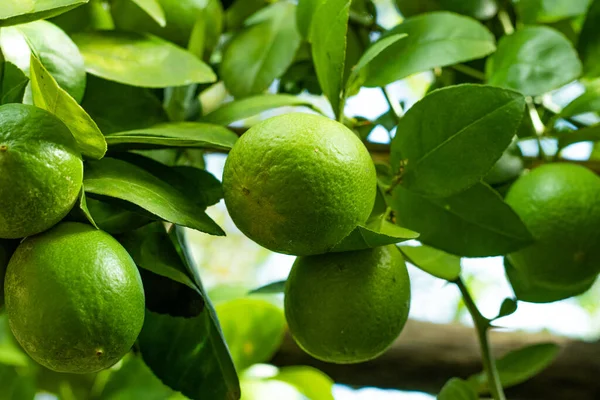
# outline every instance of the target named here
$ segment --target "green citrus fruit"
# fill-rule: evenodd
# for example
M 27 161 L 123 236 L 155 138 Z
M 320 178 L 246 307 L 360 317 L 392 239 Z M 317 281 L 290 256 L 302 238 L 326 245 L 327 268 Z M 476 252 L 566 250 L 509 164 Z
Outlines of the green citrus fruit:
M 83 173 L 82 160 L 75 141 L 67 127 L 51 113 L 36 107 L 20 104 L 7 104 L 0 107 L 0 238 L 19 238 L 39 233 L 53 226 L 66 216 L 76 202 L 82 185 Z
M 353 132 L 340 123 L 324 117 L 306 114 L 292 113 L 268 119 L 254 126 L 239 139 L 229 154 L 224 170 L 223 180 L 224 198 L 231 217 L 240 230 L 257 243 L 273 251 L 296 255 L 313 255 L 327 252 L 358 225 L 366 221 L 374 204 L 376 192 L 376 174 L 374 165 L 366 148 Z
M 6 308 L 11 329 L 20 344 L 33 359 L 50 369 L 60 372 L 79 373 L 90 373 L 110 367 L 128 352 L 140 333 L 144 319 L 145 298 L 140 276 L 135 264 L 127 252 L 116 240 L 106 233 L 83 223 L 62 223 L 45 233 L 25 239 L 18 247 L 8 265 L 5 284 Z
M 600 178 L 584 167 L 565 163 L 544 165 L 519 178 L 508 192 L 506 200 L 521 218 L 535 238 L 535 243 L 521 250 L 508 255 L 508 259 L 517 271 L 538 284 L 548 288 L 561 289 L 579 285 L 594 278 L 600 270 L 600 182 Z
M 151 33 L 175 43 L 183 47 L 187 47 L 194 26 L 204 11 L 206 14 L 205 46 L 211 50 L 218 42 L 222 27 L 222 7 L 219 0 L 157 0 L 164 12 L 166 24 L 163 28 L 143 10 L 130 0 L 115 0 L 110 8 L 116 27 L 123 30 Z
M 551 285 L 547 286 L 543 283 L 538 282 L 528 276 L 522 272 L 517 270 L 511 265 L 509 260 L 505 258 L 504 262 L 506 274 L 516 296 L 519 300 L 534 303 L 548 303 L 561 300 L 581 294 L 589 290 L 596 280 L 596 276 L 584 281 L 578 283 L 557 288 Z
M 18 242 L 14 241 L 0 240 L 0 310 L 4 305 L 4 279 L 7 265 L 11 257 Z
M 373 249 L 341 253 L 331 253 L 315 256 L 299 257 L 294 264 L 285 287 L 285 312 L 291 334 L 300 347 L 315 358 L 328 362 L 343 364 L 367 361 L 383 353 L 399 335 L 408 317 L 410 305 L 410 281 L 404 261 L 396 246 L 386 246 Z

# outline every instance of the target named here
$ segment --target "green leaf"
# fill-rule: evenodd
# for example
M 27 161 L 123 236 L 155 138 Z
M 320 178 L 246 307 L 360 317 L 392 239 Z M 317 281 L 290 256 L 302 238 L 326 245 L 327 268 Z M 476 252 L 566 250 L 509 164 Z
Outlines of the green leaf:
M 133 203 L 155 215 L 167 221 L 214 235 L 224 235 L 222 229 L 194 201 L 172 186 L 140 168 L 124 161 L 111 158 L 106 158 L 100 161 L 89 162 L 85 168 L 84 185 L 86 193 L 95 195 L 113 197 Z
M 343 113 L 341 97 L 344 85 L 343 78 L 346 59 L 346 40 L 351 0 L 324 0 L 315 12 L 310 33 L 311 37 L 318 38 L 312 45 L 312 55 L 317 76 L 320 85 L 332 106 L 336 118 Z
M 381 221 L 381 225 L 373 229 L 362 226 L 357 226 L 354 230 L 331 249 L 330 252 L 343 252 L 367 249 L 391 244 L 395 244 L 404 241 L 418 238 L 419 234 L 408 229 L 403 228 L 386 221 Z
M 334 400 L 333 393 L 332 394 L 334 381 L 318 369 L 306 366 L 290 366 L 279 369 L 279 373 L 270 379 L 284 382 L 293 386 L 308 399 L 313 400 Z
M 575 17 L 585 13 L 587 10 L 591 0 L 519 0 L 516 4 L 516 9 L 521 20 L 524 24 L 547 23 L 551 23 L 559 21 L 563 19 Z
M 0 75 L 2 79 L 0 89 L 0 105 L 11 103 L 22 103 L 26 87 L 29 82 L 28 78 L 17 66 L 10 62 L 7 61 L 0 65 L 0 69 L 2 72 Z
M 223 126 L 205 123 L 189 122 L 179 122 L 175 123 L 167 123 L 148 128 L 122 132 L 113 133 L 106 136 L 106 143 L 113 149 L 126 150 L 135 149 L 147 149 L 180 147 L 191 148 L 205 148 L 221 150 L 228 150 L 233 146 L 238 137 L 237 135 Z
M 229 125 L 235 122 L 258 115 L 263 112 L 280 107 L 293 106 L 306 106 L 310 108 L 314 107 L 310 101 L 296 96 L 284 94 L 264 94 L 250 97 L 230 102 L 223 105 L 214 111 L 204 116 L 201 120 L 205 122 L 220 125 Z
M 49 18 L 56 16 L 88 2 L 90 0 L 4 0 L 0 11 L 0 26 L 6 26 L 20 24 L 41 19 Z
M 327 0 L 299 0 L 298 3 L 296 15 L 296 24 L 301 36 L 311 42 L 310 37 L 312 21 L 314 17 L 316 10 Z
M 582 67 L 576 52 L 571 43 L 564 35 L 554 29 L 543 26 L 531 26 L 517 30 L 514 34 L 504 37 L 499 41 L 497 51 L 487 60 L 486 67 L 487 82 L 491 85 L 509 88 L 519 91 L 528 96 L 540 95 L 560 87 L 578 78 L 582 71 Z
M 407 34 L 408 37 L 390 46 L 373 60 L 370 67 L 371 74 L 367 78 L 366 85 L 371 87 L 382 86 L 401 79 L 418 72 L 422 72 L 437 67 L 441 67 L 485 57 L 495 50 L 495 40 L 493 35 L 485 26 L 470 18 L 447 12 L 437 12 L 409 18 L 386 34 Z
M 512 315 L 517 310 L 518 306 L 517 300 L 512 298 L 507 298 L 502 302 L 498 315 L 493 319 L 498 319 L 507 316 Z
M 558 354 L 560 347 L 554 343 L 539 343 L 511 351 L 495 362 L 499 373 L 502 386 L 506 388 L 525 382 L 545 369 L 552 363 Z M 488 391 L 487 380 L 487 375 L 482 372 L 469 378 L 469 382 L 477 385 L 480 393 L 484 393 Z
M 583 71 L 585 76 L 590 77 L 596 77 L 600 76 L 600 0 L 593 0 L 589 8 L 582 28 L 579 37 L 577 48 L 583 63 Z
M 210 67 L 192 54 L 167 41 L 151 35 L 131 32 L 107 31 L 96 31 L 98 32 L 76 33 L 73 38 L 84 58 L 87 72 L 105 79 L 134 86 L 154 88 L 162 88 L 170 86 L 180 86 L 195 83 L 207 83 L 216 81 L 216 77 Z
M 400 40 L 406 38 L 408 34 L 394 34 L 389 36 L 386 36 L 369 47 L 363 54 L 356 65 L 352 69 L 346 85 L 347 91 L 349 91 L 353 85 L 362 84 L 359 73 L 366 67 L 380 54 L 388 48 L 396 43 Z
M 61 87 L 66 91 L 78 102 L 82 100 L 86 84 L 86 75 L 83 58 L 75 44 L 66 33 L 52 23 L 45 21 L 37 21 L 35 22 L 2 29 L 2 35 L 0 35 L 0 42 L 5 58 L 15 64 L 28 75 L 30 74 L 30 58 L 32 52 L 36 56 Z M 27 94 L 25 98 L 31 98 Z
M 81 212 L 87 221 L 97 229 L 99 229 L 99 228 L 96 224 L 88 208 L 86 194 L 85 196 L 85 192 L 82 187 L 82 189 L 79 196 L 79 204 L 78 204 L 80 212 Z
M 134 3 L 140 8 L 156 22 L 160 27 L 165 27 L 167 23 L 164 12 L 159 1 L 157 0 L 129 0 Z
M 447 198 L 425 198 L 398 186 L 393 192 L 390 204 L 403 226 L 421 233 L 419 240 L 424 243 L 453 254 L 469 257 L 480 257 L 502 255 L 524 247 L 533 241 L 531 234 L 517 215 L 502 199 L 498 193 L 484 183 L 479 183 L 465 191 Z
M 470 187 L 483 178 L 501 156 L 512 140 L 524 114 L 525 100 L 523 96 L 515 92 L 486 86 L 466 84 L 458 86 L 453 86 L 432 92 L 412 107 L 398 125 L 397 133 L 391 144 L 391 165 L 393 170 L 398 173 L 402 184 L 405 188 L 423 195 L 441 197 L 449 196 Z
M 107 146 L 104 137 L 95 123 L 85 111 L 67 92 L 60 88 L 54 79 L 36 57 L 32 53 L 31 60 L 31 82 L 33 102 L 35 106 L 42 108 L 54 114 L 68 127 L 76 141 L 79 149 L 83 155 L 96 159 L 102 158 L 106 152 Z
M 268 362 L 279 348 L 283 340 L 286 326 L 285 318 L 282 310 L 268 301 L 254 298 L 242 298 L 221 303 L 216 306 L 216 311 L 220 321 L 222 331 L 237 370 L 241 371 L 254 364 Z
M 125 85 L 88 75 L 86 94 L 81 105 L 90 115 L 105 134 L 136 129 L 142 129 L 168 121 L 167 116 L 159 99 L 148 89 Z M 120 106 L 106 106 L 117 104 Z
M 140 208 L 132 204 L 115 199 L 103 199 L 104 201 L 86 197 L 88 211 L 98 228 L 111 234 L 116 235 L 125 233 L 139 228 L 153 221 L 157 218 Z
M 569 103 L 559 114 L 560 117 L 569 117 L 590 112 L 596 112 L 600 111 L 600 80 L 596 80 L 585 84 L 585 92 L 581 95 Z
M 233 4 L 225 11 L 225 21 L 226 25 L 229 30 L 236 30 L 242 27 L 246 19 L 258 11 L 266 5 L 265 0 L 234 0 Z
M 591 141 L 593 142 L 600 141 L 600 124 L 585 127 L 574 131 L 562 132 L 557 135 L 559 142 L 559 148 L 563 148 L 571 144 L 581 142 Z
M 117 370 L 111 373 L 98 399 L 101 400 L 122 400 L 133 399 L 156 400 L 163 400 L 169 398 L 173 391 L 161 382 L 144 363 L 141 358 L 133 356 L 129 356 L 125 358 L 122 366 Z
M 485 20 L 489 19 L 495 16 L 498 10 L 498 5 L 496 0 L 421 0 L 417 1 L 411 0 L 395 0 L 404 17 L 410 17 L 417 14 L 441 10 L 446 10 L 470 16 L 478 19 Z
M 281 280 L 283 281 L 279 281 L 273 282 L 264 286 L 252 290 L 247 294 L 276 294 L 283 293 L 285 289 L 286 281 L 287 280 Z
M 399 248 L 409 262 L 424 271 L 438 278 L 447 280 L 451 282 L 456 280 L 460 276 L 461 270 L 461 262 L 460 257 L 446 253 L 432 247 L 422 245 L 417 247 L 411 246 L 400 246 Z
M 478 400 L 479 398 L 477 394 L 471 386 L 465 381 L 461 379 L 457 378 L 451 378 L 443 387 L 441 391 L 438 395 L 436 400 Z
M 246 21 L 246 28 L 235 36 L 228 44 L 224 52 L 220 72 L 226 87 L 235 97 L 245 97 L 263 92 L 267 89 L 274 80 L 282 75 L 293 62 L 296 52 L 300 44 L 301 38 L 294 23 L 289 22 L 294 19 L 296 5 L 286 2 L 278 2 L 258 12 Z
M 33 400 L 36 393 L 36 385 L 35 376 L 31 374 L 26 370 L 23 370 L 17 367 L 0 364 L 0 382 L 2 382 L 2 389 L 0 392 L 0 400 L 12 400 L 16 399 L 21 400 Z
M 185 243 L 184 231 L 179 227 L 172 231 L 172 241 L 178 248 L 178 253 L 188 269 L 194 277 L 194 281 L 201 290 L 205 301 L 205 308 L 199 316 L 192 318 L 182 318 L 158 314 L 147 311 L 144 325 L 138 341 L 144 361 L 165 384 L 193 400 L 215 399 L 236 400 L 240 398 L 239 383 L 236 372 L 221 331 L 215 311 L 205 292 L 196 266 L 191 263 L 191 259 Z

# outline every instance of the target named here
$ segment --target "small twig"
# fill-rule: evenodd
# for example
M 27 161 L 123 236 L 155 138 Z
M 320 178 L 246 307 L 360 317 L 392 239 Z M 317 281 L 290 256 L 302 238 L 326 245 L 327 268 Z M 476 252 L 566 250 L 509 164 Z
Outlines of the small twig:
M 394 99 L 392 94 L 390 94 L 386 87 L 381 86 L 380 89 L 382 92 L 390 109 L 394 113 L 396 122 L 398 123 L 403 116 L 404 115 L 404 111 L 402 107 L 399 102 Z
M 501 9 L 498 13 L 498 18 L 501 25 L 505 34 L 506 35 L 510 35 L 514 33 L 515 29 L 510 17 L 508 13 L 505 9 Z
M 366 16 L 360 13 L 350 10 L 349 18 L 350 22 L 376 32 L 383 32 L 387 31 L 385 28 L 377 24 L 376 20 L 374 18 Z
M 476 69 L 464 64 L 456 64 L 449 67 L 457 71 L 473 78 L 481 81 L 485 81 L 485 74 L 482 72 Z
M 539 156 L 542 160 L 549 161 L 552 159 L 545 152 L 543 146 L 542 139 L 546 131 L 546 127 L 542 121 L 535 105 L 531 97 L 526 97 L 526 103 L 528 110 L 529 115 L 531 119 L 536 135 L 536 139 L 538 144 L 539 152 Z

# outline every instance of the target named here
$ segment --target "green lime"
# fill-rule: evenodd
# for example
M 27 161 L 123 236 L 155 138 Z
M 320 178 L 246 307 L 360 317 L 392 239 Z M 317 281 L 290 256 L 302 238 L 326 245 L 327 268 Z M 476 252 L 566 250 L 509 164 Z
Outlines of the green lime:
M 531 232 L 535 239 L 535 243 L 521 250 L 508 255 L 508 259 L 515 269 L 539 285 L 551 289 L 562 289 L 579 285 L 592 279 L 600 272 L 600 185 L 600 178 L 584 167 L 565 163 L 557 163 L 544 165 L 519 178 L 508 192 L 506 199 Z
M 34 106 L 19 104 L 0 105 L 0 238 L 20 238 L 39 233 L 50 228 L 66 216 L 75 203 L 81 190 L 83 175 L 83 163 L 75 141 L 68 128 L 52 114 Z
M 252 240 L 273 251 L 296 255 L 313 255 L 327 252 L 358 225 L 364 223 L 369 216 L 375 201 L 376 189 L 376 174 L 374 165 L 367 150 L 355 134 L 343 125 L 325 117 L 306 114 L 292 113 L 268 119 L 254 126 L 239 139 L 229 154 L 224 170 L 223 181 L 224 197 L 229 212 L 237 227 Z
M 33 359 L 49 369 L 60 372 L 79 373 L 91 373 L 110 367 L 128 352 L 140 333 L 144 319 L 145 298 L 140 276 L 135 264 L 125 249 L 110 235 L 85 224 L 68 222 L 60 224 L 47 232 L 25 239 L 18 247 L 8 265 L 5 284 L 6 308 L 11 329 L 20 344 Z
M 343 364 L 363 362 L 375 358 L 384 352 L 399 335 L 407 320 L 410 306 L 410 281 L 404 261 L 395 245 L 353 252 L 323 254 L 315 256 L 299 257 L 294 264 L 285 288 L 285 312 L 291 334 L 300 347 L 315 358 L 328 362 Z
M 7 266 L 16 246 L 19 243 L 16 241 L 0 240 L 0 310 L 4 305 L 4 279 Z
M 205 31 L 205 46 L 211 50 L 218 42 L 222 26 L 222 7 L 219 0 L 158 0 L 166 18 L 166 24 L 163 28 L 150 16 L 131 0 L 116 0 L 112 3 L 111 10 L 115 24 L 118 29 L 140 32 L 149 32 L 186 48 L 195 25 L 204 11 L 208 17 L 203 18 L 207 23 Z

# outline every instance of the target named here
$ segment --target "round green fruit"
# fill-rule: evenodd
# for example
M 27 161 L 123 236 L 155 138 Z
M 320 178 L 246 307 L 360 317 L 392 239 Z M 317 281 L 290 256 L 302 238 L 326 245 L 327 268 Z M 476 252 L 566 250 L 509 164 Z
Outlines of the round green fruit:
M 50 228 L 64 218 L 75 204 L 81 190 L 83 177 L 83 163 L 75 141 L 69 129 L 51 113 L 33 106 L 20 104 L 7 104 L 0 107 L 0 237 L 5 239 L 20 238 L 39 233 Z
M 0 309 L 2 309 L 4 305 L 4 280 L 7 266 L 16 246 L 18 242 L 16 241 L 0 240 Z
M 600 271 L 600 178 L 584 167 L 565 163 L 557 163 L 544 165 L 519 178 L 507 193 L 506 202 L 517 212 L 536 240 L 533 244 L 519 251 L 509 254 L 507 258 L 516 270 L 540 286 L 559 290 L 580 285 L 593 279 Z
M 410 306 L 410 282 L 405 263 L 396 246 L 386 246 L 368 250 L 303 257 L 299 257 L 294 264 L 285 288 L 285 312 L 291 334 L 300 347 L 315 358 L 328 362 L 343 364 L 363 362 L 375 358 L 384 352 L 399 335 L 407 320 Z
M 374 204 L 376 192 L 376 174 L 374 165 L 367 150 L 355 134 L 343 125 L 326 117 L 297 113 L 292 113 L 268 119 L 254 126 L 239 139 L 229 154 L 224 170 L 223 180 L 224 198 L 231 217 L 240 230 L 257 243 L 275 252 L 297 255 L 311 255 L 325 253 L 368 218 Z
M 36 361 L 53 371 L 73 373 L 92 373 L 112 366 L 130 350 L 142 328 L 145 312 L 145 298 L 140 276 L 135 264 L 127 252 L 116 240 L 106 233 L 81 223 L 61 223 L 52 229 L 39 235 L 27 238 L 18 247 L 8 265 L 5 286 L 6 308 L 11 330 L 22 347 Z

